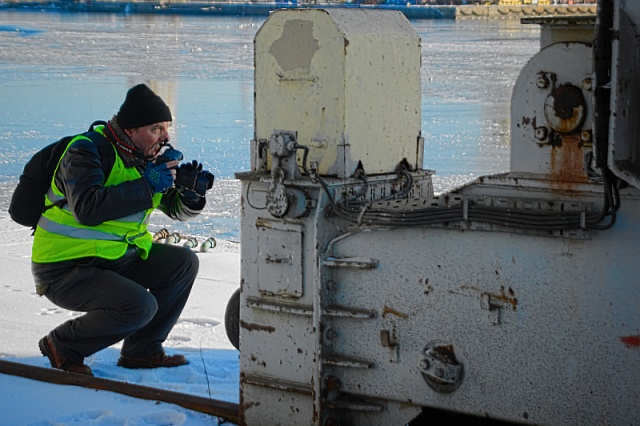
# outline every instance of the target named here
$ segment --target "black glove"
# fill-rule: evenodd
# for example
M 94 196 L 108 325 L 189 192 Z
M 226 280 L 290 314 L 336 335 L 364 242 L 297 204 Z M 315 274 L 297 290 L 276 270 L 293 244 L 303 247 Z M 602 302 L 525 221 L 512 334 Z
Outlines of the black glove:
M 201 197 L 205 195 L 206 191 L 212 188 L 214 180 L 214 175 L 203 169 L 203 165 L 194 160 L 190 163 L 185 163 L 179 166 L 176 175 L 175 186 L 185 195 L 192 195 L 188 192 L 193 192 Z
M 173 185 L 173 179 L 170 168 L 169 170 L 165 163 L 156 165 L 150 162 L 148 162 L 144 173 L 144 177 L 147 181 L 153 193 L 162 192 Z

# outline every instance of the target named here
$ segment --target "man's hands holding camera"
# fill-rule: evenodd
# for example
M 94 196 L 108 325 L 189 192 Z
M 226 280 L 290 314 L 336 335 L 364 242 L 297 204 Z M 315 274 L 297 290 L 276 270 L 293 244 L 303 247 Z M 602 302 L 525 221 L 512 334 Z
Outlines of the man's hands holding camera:
M 203 169 L 203 165 L 194 159 L 191 163 L 178 164 L 183 157 L 181 152 L 170 146 L 166 150 L 157 157 L 155 161 L 147 164 L 144 175 L 154 193 L 162 192 L 174 185 L 183 196 L 188 200 L 196 200 L 205 196 L 206 191 L 212 188 L 214 180 L 214 175 Z

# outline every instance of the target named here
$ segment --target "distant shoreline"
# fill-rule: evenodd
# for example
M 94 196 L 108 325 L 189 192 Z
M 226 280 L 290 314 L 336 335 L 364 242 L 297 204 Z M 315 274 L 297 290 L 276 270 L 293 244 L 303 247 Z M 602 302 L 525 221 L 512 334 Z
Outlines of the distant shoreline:
M 525 17 L 554 16 L 585 16 L 596 15 L 597 5 L 515 5 L 511 6 L 479 5 L 446 6 L 434 5 L 403 5 L 383 4 L 379 5 L 340 3 L 323 3 L 305 4 L 278 2 L 176 2 L 154 1 L 129 2 L 123 1 L 96 1 L 76 2 L 55 0 L 51 1 L 12 1 L 4 2 L 0 1 L 0 10 L 22 10 L 58 12 L 83 12 L 141 14 L 170 14 L 256 16 L 268 16 L 270 12 L 280 9 L 313 8 L 343 8 L 369 10 L 396 10 L 402 12 L 409 19 L 517 19 Z
M 517 19 L 527 17 L 544 17 L 587 16 L 595 16 L 597 12 L 597 4 L 582 4 L 580 5 L 465 5 L 456 7 L 456 19 L 481 19 L 485 18 L 494 19 L 503 19 L 508 18 Z

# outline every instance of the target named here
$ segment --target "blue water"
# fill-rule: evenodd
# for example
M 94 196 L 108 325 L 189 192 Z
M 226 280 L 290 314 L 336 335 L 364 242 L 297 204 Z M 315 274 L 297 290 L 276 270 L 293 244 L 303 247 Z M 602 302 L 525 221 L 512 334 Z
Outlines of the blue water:
M 83 131 L 93 120 L 110 118 L 118 109 L 128 88 L 139 82 L 147 83 L 168 102 L 174 115 L 172 140 L 188 159 L 197 159 L 216 175 L 216 183 L 207 208 L 199 219 L 180 225 L 171 224 L 158 216 L 155 226 L 177 226 L 180 232 L 199 236 L 212 235 L 227 239 L 239 239 L 240 184 L 234 179 L 234 172 L 249 170 L 249 143 L 253 136 L 253 37 L 265 19 L 258 17 L 220 17 L 93 14 L 15 11 L 0 11 L 0 207 L 5 211 L 10 193 L 26 161 L 38 148 L 63 136 Z M 425 140 L 424 167 L 435 170 L 434 186 L 439 192 L 481 175 L 506 171 L 509 163 L 509 104 L 512 86 L 520 69 L 538 49 L 539 28 L 534 25 L 522 25 L 516 20 L 497 20 L 437 21 L 411 21 L 422 40 L 422 129 Z

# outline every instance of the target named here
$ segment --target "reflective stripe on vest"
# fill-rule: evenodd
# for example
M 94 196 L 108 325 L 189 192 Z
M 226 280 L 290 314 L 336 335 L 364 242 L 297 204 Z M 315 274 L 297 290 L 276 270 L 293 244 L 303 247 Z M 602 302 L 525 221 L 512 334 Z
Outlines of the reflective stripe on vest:
M 51 187 L 50 187 L 46 195 L 48 199 L 51 203 L 56 204 L 66 199 L 64 196 L 55 194 Z
M 118 241 L 125 241 L 125 237 L 94 229 L 78 228 L 72 226 L 60 224 L 50 220 L 42 215 L 38 223 L 38 227 L 55 234 L 62 235 L 72 238 L 83 239 Z

